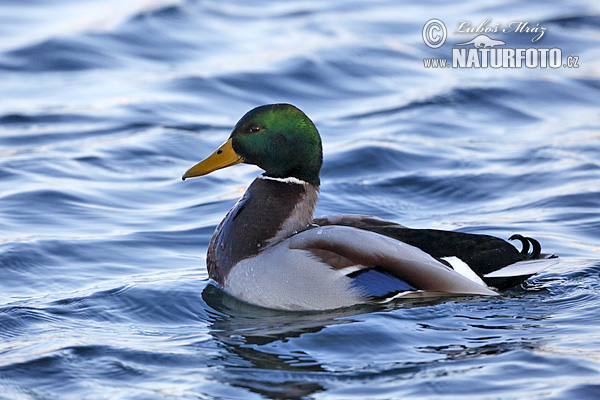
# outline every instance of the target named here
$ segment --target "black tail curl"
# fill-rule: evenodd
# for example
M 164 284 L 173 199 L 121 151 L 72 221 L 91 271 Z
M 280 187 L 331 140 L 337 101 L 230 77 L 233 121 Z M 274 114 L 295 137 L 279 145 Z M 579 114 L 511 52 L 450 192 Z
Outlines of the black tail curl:
M 520 253 L 524 255 L 528 259 L 539 259 L 541 252 L 541 247 L 540 243 L 536 240 L 532 238 L 523 236 L 519 234 L 513 234 L 508 240 L 519 240 L 522 244 L 522 249 Z M 530 247 L 533 249 L 529 252 Z

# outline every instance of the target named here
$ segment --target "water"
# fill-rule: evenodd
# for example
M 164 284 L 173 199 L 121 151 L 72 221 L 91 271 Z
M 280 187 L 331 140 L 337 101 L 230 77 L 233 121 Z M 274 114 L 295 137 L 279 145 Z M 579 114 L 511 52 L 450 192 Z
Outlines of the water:
M 390 399 L 394 398 L 583 399 L 600 397 L 600 214 L 600 112 L 600 8 L 591 2 L 530 4 L 511 1 L 401 4 L 391 1 L 367 2 L 266 1 L 261 3 L 200 1 L 6 1 L 0 7 L 0 397 L 7 399 Z M 259 171 L 246 164 L 182 183 L 180 174 L 222 143 L 239 117 L 258 104 L 292 102 L 312 117 L 323 135 L 325 155 L 318 215 L 341 212 L 378 215 L 407 225 L 507 236 L 517 232 L 540 239 L 545 250 L 561 255 L 561 263 L 499 298 L 453 298 L 400 302 L 318 313 L 285 313 L 250 307 L 224 294 L 207 282 L 205 252 L 213 229 Z M 579 55 L 579 69 L 424 69 L 423 58 L 450 54 L 425 47 L 420 31 L 427 20 L 438 17 L 450 28 L 463 19 L 476 24 L 489 17 L 495 21 L 530 20 L 548 28 L 538 47 L 560 47 L 564 55 Z M 508 46 L 528 46 L 526 35 L 505 36 Z M 472 38 L 450 34 L 449 44 Z

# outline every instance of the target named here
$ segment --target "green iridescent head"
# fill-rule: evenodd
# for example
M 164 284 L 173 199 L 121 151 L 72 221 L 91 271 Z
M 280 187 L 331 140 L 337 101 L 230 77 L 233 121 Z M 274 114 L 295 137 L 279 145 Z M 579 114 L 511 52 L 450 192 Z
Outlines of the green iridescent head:
M 272 104 L 258 107 L 245 114 L 235 126 L 228 141 L 209 157 L 193 167 L 184 174 L 183 178 L 208 174 L 212 171 L 242 162 L 256 165 L 265 170 L 265 175 L 270 177 L 281 178 L 293 177 L 310 183 L 314 185 L 319 185 L 319 173 L 322 163 L 322 146 L 320 136 L 313 122 L 300 110 L 293 105 L 285 104 Z

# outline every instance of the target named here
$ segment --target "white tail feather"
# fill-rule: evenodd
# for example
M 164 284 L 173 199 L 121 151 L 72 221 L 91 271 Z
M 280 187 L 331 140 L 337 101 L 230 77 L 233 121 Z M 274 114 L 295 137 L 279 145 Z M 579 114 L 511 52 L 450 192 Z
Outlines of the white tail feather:
M 555 257 L 556 258 L 548 258 L 522 261 L 512 264 L 487 274 L 483 277 L 488 278 L 495 278 L 508 277 L 532 275 L 541 271 L 559 262 L 559 258 Z

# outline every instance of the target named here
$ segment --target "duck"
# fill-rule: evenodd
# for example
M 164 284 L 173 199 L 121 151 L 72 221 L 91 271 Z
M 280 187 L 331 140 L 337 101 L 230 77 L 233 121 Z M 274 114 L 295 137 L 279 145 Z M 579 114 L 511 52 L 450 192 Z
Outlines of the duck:
M 490 235 L 428 229 L 416 229 L 372 216 L 349 214 L 340 214 L 314 217 L 320 186 L 320 172 L 323 161 L 322 141 L 316 126 L 306 114 L 292 104 L 266 104 L 250 110 L 235 125 L 227 141 L 206 158 L 191 167 L 183 174 L 182 179 L 202 176 L 241 163 L 256 165 L 264 171 L 252 183 L 215 229 L 208 246 L 206 264 L 210 280 L 230 295 L 247 303 L 272 309 L 309 311 L 334 309 L 368 303 L 389 301 L 398 297 L 451 296 L 496 296 L 556 263 L 557 255 L 541 253 L 541 245 L 537 240 L 517 234 L 508 239 L 521 242 L 521 250 L 507 241 Z

